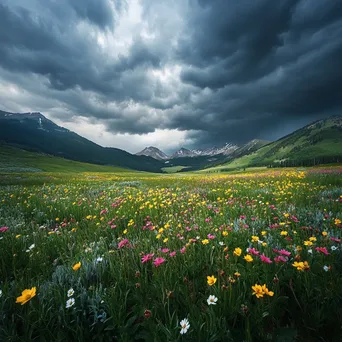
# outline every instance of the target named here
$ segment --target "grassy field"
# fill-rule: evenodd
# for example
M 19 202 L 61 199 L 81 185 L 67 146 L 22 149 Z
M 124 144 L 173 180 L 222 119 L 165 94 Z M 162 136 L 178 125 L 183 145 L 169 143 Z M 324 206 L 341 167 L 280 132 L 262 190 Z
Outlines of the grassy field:
M 264 169 L 234 174 L 187 174 L 161 175 L 127 172 L 103 173 L 8 173 L 0 175 L 0 341 L 265 341 L 340 341 L 342 337 L 341 325 L 342 317 L 342 253 L 341 249 L 342 215 L 342 167 L 271 170 Z
M 187 168 L 189 167 L 186 166 L 173 166 L 169 167 L 166 167 L 162 168 L 162 172 L 163 171 L 167 173 L 175 173 Z

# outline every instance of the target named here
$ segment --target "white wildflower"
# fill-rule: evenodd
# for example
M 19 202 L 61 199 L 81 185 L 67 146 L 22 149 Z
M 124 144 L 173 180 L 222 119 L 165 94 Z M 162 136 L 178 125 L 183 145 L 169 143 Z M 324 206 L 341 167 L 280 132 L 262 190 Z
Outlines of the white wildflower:
M 207 300 L 208 305 L 216 305 L 216 303 L 218 299 L 218 298 L 213 295 L 210 295 Z
M 73 298 L 71 298 L 67 300 L 66 304 L 66 308 L 68 308 L 72 307 L 75 303 L 75 299 Z
M 180 323 L 181 329 L 180 333 L 183 334 L 185 334 L 188 330 L 190 328 L 190 324 L 188 319 L 187 318 L 183 319 Z

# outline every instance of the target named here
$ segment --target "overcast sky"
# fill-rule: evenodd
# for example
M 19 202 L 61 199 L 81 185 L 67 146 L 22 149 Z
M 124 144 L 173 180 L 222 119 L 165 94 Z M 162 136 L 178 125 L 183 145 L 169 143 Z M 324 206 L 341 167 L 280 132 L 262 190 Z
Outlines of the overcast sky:
M 0 109 L 12 112 L 39 111 L 57 123 L 78 133 L 104 146 L 118 147 L 134 153 L 152 144 L 168 152 L 182 146 L 190 148 L 220 145 L 229 142 L 241 144 L 255 138 L 274 140 L 316 119 L 342 113 L 342 0 L 66 0 L 0 0 Z

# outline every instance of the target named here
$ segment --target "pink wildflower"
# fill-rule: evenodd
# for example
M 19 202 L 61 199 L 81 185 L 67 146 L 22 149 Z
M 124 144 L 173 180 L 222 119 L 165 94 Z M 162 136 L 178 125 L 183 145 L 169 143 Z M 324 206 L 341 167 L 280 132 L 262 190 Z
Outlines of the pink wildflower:
M 215 236 L 211 234 L 209 234 L 207 235 L 208 239 L 215 239 Z
M 127 245 L 127 247 L 130 247 L 130 244 L 128 239 L 123 239 L 123 240 L 119 242 L 118 247 L 119 249 Z
M 159 257 L 155 259 L 154 262 L 153 262 L 156 267 L 158 267 L 165 262 L 165 259 L 161 257 Z
M 141 260 L 143 262 L 141 263 L 145 263 L 153 258 L 154 254 L 155 253 L 150 253 L 152 254 L 147 254 L 143 256 Z
M 316 247 L 315 250 L 322 253 L 326 255 L 330 255 L 329 254 L 327 250 L 326 247 Z
M 281 255 L 280 255 L 276 257 L 275 256 L 274 261 L 277 263 L 283 262 L 283 263 L 287 262 L 287 259 Z
M 260 254 L 260 258 L 263 263 L 266 263 L 271 264 L 272 262 L 270 258 L 265 256 L 263 253 L 261 256 Z
M 258 251 L 254 248 L 248 248 L 248 253 L 255 255 L 259 255 L 260 252 Z
M 284 249 L 279 250 L 277 251 L 279 254 L 287 256 L 287 257 L 291 255 L 292 254 Z
M 169 251 L 169 249 L 168 248 L 164 248 L 160 251 L 163 253 L 168 253 Z
M 4 227 L 0 227 L 0 232 L 6 232 L 9 228 L 5 226 Z
M 169 254 L 170 257 L 174 257 L 176 254 L 176 252 L 174 251 Z
M 186 250 L 186 247 L 184 247 L 179 251 L 183 254 L 184 254 Z

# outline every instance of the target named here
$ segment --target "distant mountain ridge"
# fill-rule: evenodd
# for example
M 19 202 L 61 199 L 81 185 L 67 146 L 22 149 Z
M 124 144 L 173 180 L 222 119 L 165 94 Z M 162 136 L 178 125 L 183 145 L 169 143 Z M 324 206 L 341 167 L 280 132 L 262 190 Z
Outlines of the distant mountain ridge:
M 135 154 L 138 155 L 142 155 L 149 156 L 158 160 L 169 160 L 179 158 L 193 157 L 204 156 L 213 156 L 221 154 L 225 155 L 229 155 L 235 151 L 240 147 L 232 143 L 227 143 L 221 147 L 215 147 L 203 149 L 194 149 L 190 150 L 183 147 L 173 153 L 169 156 L 159 149 L 157 147 L 151 146 L 145 148 L 141 151 Z

